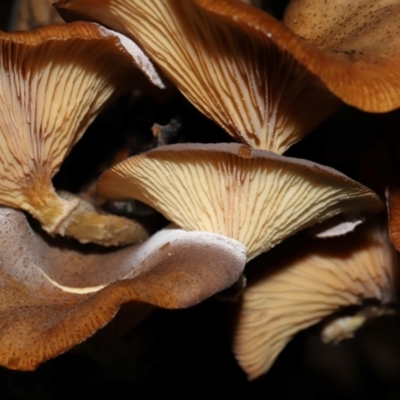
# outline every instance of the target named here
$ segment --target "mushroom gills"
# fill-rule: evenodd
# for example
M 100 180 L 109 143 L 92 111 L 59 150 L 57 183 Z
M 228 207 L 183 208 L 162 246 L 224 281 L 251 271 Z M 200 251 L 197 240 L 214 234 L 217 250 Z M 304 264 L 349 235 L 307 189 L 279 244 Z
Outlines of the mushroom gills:
M 234 143 L 225 144 L 187 144 L 167 145 L 125 160 L 104 173 L 99 179 L 98 190 L 102 196 L 114 199 L 137 199 L 153 207 L 182 229 L 215 232 L 237 240 L 246 246 L 249 260 L 268 250 L 292 234 L 341 213 L 352 214 L 356 212 L 373 213 L 380 211 L 383 205 L 376 194 L 337 171 L 312 162 L 280 156 L 268 151 L 256 150 Z

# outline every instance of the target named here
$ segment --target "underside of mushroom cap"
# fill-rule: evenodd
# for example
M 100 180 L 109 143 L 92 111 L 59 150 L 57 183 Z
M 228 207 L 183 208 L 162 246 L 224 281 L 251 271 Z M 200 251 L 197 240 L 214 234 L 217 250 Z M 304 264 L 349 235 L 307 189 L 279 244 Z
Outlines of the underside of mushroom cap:
M 27 32 L 0 33 L 1 56 L 0 61 L 0 204 L 24 209 L 37 218 L 49 233 L 68 233 L 64 227 L 67 218 L 78 206 L 77 202 L 68 202 L 57 197 L 50 181 L 73 146 L 81 137 L 88 126 L 110 98 L 132 87 L 141 69 L 153 83 L 162 86 L 161 80 L 150 61 L 131 40 L 96 24 L 80 22 L 55 26 L 50 26 Z M 147 236 L 142 228 L 132 227 L 140 230 L 139 239 L 143 239 Z
M 75 12 L 81 16 L 95 20 L 133 37 L 159 66 L 168 77 L 199 110 L 223 127 L 234 138 L 251 146 L 281 153 L 308 133 L 334 111 L 341 102 L 322 85 L 320 80 L 302 66 L 282 47 L 277 46 L 272 35 L 262 37 L 237 25 L 231 18 L 225 19 L 210 13 L 192 1 L 167 1 L 145 2 L 141 0 L 96 2 L 86 0 L 58 2 L 57 6 L 60 12 Z M 268 14 L 267 20 L 278 29 L 288 30 Z
M 400 73 L 398 67 L 400 60 L 400 42 L 397 22 L 400 14 L 400 6 L 397 1 L 389 2 L 382 0 L 372 2 L 358 1 L 346 2 L 333 0 L 326 7 L 325 2 L 310 0 L 294 0 L 289 3 L 285 18 L 285 25 L 259 9 L 237 1 L 192 0 L 181 2 L 169 0 L 146 2 L 139 0 L 61 0 L 56 3 L 57 9 L 67 20 L 81 18 L 97 21 L 133 37 L 164 71 L 190 101 L 205 114 L 218 123 L 237 139 L 253 147 L 262 148 L 282 154 L 289 146 L 299 140 L 332 112 L 338 104 L 337 98 L 364 111 L 385 112 L 400 107 Z
M 85 248 L 38 235 L 29 225 L 23 213 L 12 209 L 0 208 L 0 241 L 2 250 L 0 257 L 0 364 L 12 369 L 31 370 L 37 367 L 39 363 L 56 356 L 86 339 L 114 318 L 122 304 L 132 302 L 137 308 L 130 318 L 137 324 L 156 307 L 174 309 L 192 306 L 233 284 L 242 274 L 246 260 L 245 246 L 229 238 L 205 232 L 188 232 L 177 229 L 163 229 L 142 244 L 111 251 L 103 249 Z
M 128 159 L 107 171 L 100 177 L 98 188 L 100 194 L 108 198 L 121 199 L 133 198 L 142 201 L 156 209 L 183 229 L 208 231 L 234 238 L 246 246 L 249 259 L 271 248 L 293 233 L 343 212 L 379 212 L 383 204 L 373 192 L 335 170 L 312 162 L 280 156 L 270 152 L 252 149 L 246 146 L 233 143 L 226 144 L 181 144 L 164 146 Z
M 360 305 L 365 301 L 374 299 L 383 304 L 394 302 L 397 294 L 399 273 L 398 257 L 388 238 L 386 227 L 375 222 L 360 227 L 346 237 L 326 240 L 302 240 L 285 244 L 274 254 L 267 254 L 254 261 L 255 265 L 249 267 L 254 273 L 248 275 L 248 284 L 244 291 L 239 308 L 233 339 L 233 347 L 237 360 L 251 380 L 267 372 L 285 346 L 298 332 L 319 322 L 342 308 Z
M 83 134 L 87 127 L 114 92 L 124 90 L 132 86 L 132 75 L 142 60 L 135 61 L 133 56 L 118 35 L 95 24 L 83 23 L 75 23 L 48 27 L 26 32 L 0 33 L 1 56 L 0 61 L 1 75 L 0 96 L 2 100 L 0 104 L 0 191 L 3 204 L 19 207 L 25 203 L 21 189 L 31 190 L 35 183 L 38 186 L 51 179 L 58 170 L 66 155 Z

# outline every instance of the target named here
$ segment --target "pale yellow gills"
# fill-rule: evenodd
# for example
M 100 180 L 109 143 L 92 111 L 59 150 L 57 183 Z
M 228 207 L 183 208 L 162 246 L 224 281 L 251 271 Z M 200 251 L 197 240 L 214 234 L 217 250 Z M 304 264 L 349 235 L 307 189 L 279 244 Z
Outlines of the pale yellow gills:
M 335 98 L 328 94 L 327 89 L 346 103 L 366 111 L 383 112 L 400 107 L 400 34 L 397 21 L 400 17 L 400 0 L 351 1 L 335 0 L 327 2 L 317 0 L 291 1 L 285 19 L 286 26 L 263 11 L 239 2 L 227 0 L 159 1 L 125 0 L 59 0 L 55 6 L 66 19 L 83 18 L 97 21 L 134 37 L 138 42 L 193 104 L 209 117 L 217 122 L 236 138 L 252 146 L 269 150 L 282 154 L 289 146 L 300 139 L 330 114 L 337 104 Z
M 36 368 L 38 364 L 67 350 L 89 337 L 113 318 L 123 304 L 133 302 L 137 311 L 131 317 L 130 325 L 139 323 L 155 306 L 172 309 L 189 307 L 232 285 L 240 277 L 245 265 L 246 255 L 244 246 L 229 238 L 205 232 L 188 232 L 177 229 L 163 229 L 142 244 L 113 251 L 102 249 L 97 251 L 78 244 L 72 249 L 64 239 L 44 239 L 31 229 L 22 212 L 6 208 L 0 208 L 0 242 L 1 246 L 0 265 L 0 365 L 13 369 L 28 370 Z
M 33 31 L 8 33 L 0 32 L 0 200 L 1 204 L 22 209 L 32 214 L 49 234 L 72 235 L 82 242 L 94 242 L 105 245 L 125 244 L 140 241 L 147 237 L 145 230 L 137 223 L 126 219 L 83 212 L 79 199 L 67 201 L 57 196 L 51 181 L 66 156 L 107 101 L 123 91 L 132 87 L 142 74 L 139 69 L 157 86 L 163 85 L 151 62 L 131 40 L 96 24 L 81 22 L 41 28 Z
M 395 301 L 398 273 L 397 255 L 388 238 L 386 227 L 375 224 L 365 224 L 343 238 L 320 240 L 305 240 L 288 245 L 284 243 L 278 254 L 268 254 L 255 261 L 253 277 L 249 277 L 239 310 L 233 340 L 234 352 L 239 363 L 250 379 L 254 379 L 267 372 L 285 346 L 298 332 L 315 324 L 344 307 L 360 305 L 366 300 L 374 299 L 383 304 Z M 364 319 L 361 315 L 348 316 L 348 319 L 339 319 L 323 331 L 323 340 L 349 337 Z
M 198 109 L 221 126 L 236 139 L 256 148 L 261 148 L 282 154 L 288 147 L 299 140 L 334 111 L 340 102 L 322 84 L 320 80 L 299 64 L 291 54 L 285 51 L 286 45 L 279 44 L 279 37 L 284 36 L 291 40 L 293 34 L 279 22 L 269 15 L 244 4 L 236 4 L 238 11 L 227 18 L 206 11 L 207 3 L 204 8 L 192 1 L 159 0 L 155 1 L 130 0 L 124 1 L 62 0 L 57 3 L 58 10 L 68 19 L 68 13 L 75 13 L 84 18 L 95 20 L 134 38 L 160 67 L 169 78 Z M 258 30 L 242 26 L 237 22 L 253 13 L 261 13 L 265 20 L 263 28 L 272 30 L 261 35 Z M 212 6 L 229 7 L 230 2 L 214 1 Z
M 244 145 L 226 144 L 181 144 L 164 146 L 128 159 L 116 165 L 101 176 L 98 186 L 99 193 L 105 197 L 117 199 L 137 199 L 153 207 L 183 229 L 215 232 L 235 239 L 245 245 L 250 259 L 271 248 L 293 233 L 341 213 L 361 212 L 379 212 L 383 206 L 378 197 L 370 190 L 333 169 L 307 161 L 280 156 L 270 152 L 252 149 Z

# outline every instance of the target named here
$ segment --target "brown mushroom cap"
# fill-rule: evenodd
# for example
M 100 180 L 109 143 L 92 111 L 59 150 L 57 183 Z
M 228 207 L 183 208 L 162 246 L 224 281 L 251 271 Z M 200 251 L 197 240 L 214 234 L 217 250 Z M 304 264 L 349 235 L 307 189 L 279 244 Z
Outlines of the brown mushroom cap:
M 226 0 L 154 1 L 128 0 L 58 0 L 56 7 L 66 19 L 79 17 L 98 21 L 135 38 L 138 42 L 191 102 L 209 117 L 217 122 L 236 138 L 252 146 L 281 153 L 327 117 L 337 104 L 337 100 L 326 89 L 348 104 L 369 112 L 385 112 L 400 107 L 400 73 L 398 67 L 400 60 L 400 39 L 398 23 L 400 7 L 395 1 L 388 5 L 387 0 L 376 0 L 372 3 L 361 0 L 324 2 L 316 0 L 291 0 L 285 16 L 286 26 L 264 12 L 237 1 Z
M 141 69 L 153 83 L 162 86 L 162 82 L 148 59 L 134 43 L 121 35 L 108 30 L 96 24 L 86 23 L 76 23 L 47 27 L 28 32 L 0 33 L 0 186 L 0 204 L 20 208 L 27 211 L 40 221 L 44 229 L 51 233 L 68 234 L 68 219 L 79 206 L 79 201 L 65 201 L 55 194 L 51 181 L 66 156 L 107 101 L 118 93 L 132 87 L 137 68 Z M 110 226 L 118 225 L 116 230 L 130 230 L 133 241 L 141 240 L 147 237 L 144 229 L 130 221 L 124 221 L 115 219 L 108 222 Z M 101 221 L 98 229 L 93 218 L 93 230 L 106 231 L 107 222 Z M 91 239 L 81 237 L 83 242 Z
M 231 17 L 227 19 L 211 13 L 192 1 L 118 1 L 67 1 L 59 1 L 56 8 L 63 13 L 70 12 L 100 22 L 134 38 L 160 67 L 169 78 L 199 110 L 222 126 L 233 137 L 253 147 L 265 149 L 281 154 L 291 145 L 299 140 L 333 112 L 339 104 L 338 100 L 324 88 L 319 79 L 302 66 L 282 47 L 277 46 L 272 35 L 262 37 L 237 25 Z M 266 23 L 286 32 L 286 28 L 268 14 Z M 245 11 L 250 7 L 242 5 Z
M 389 234 L 392 242 L 396 249 L 400 252 L 400 223 L 399 225 L 400 217 L 400 188 L 397 178 L 395 182 L 391 181 L 386 191 L 387 203 L 388 222 L 389 228 Z
M 121 199 L 131 198 L 140 200 L 155 208 L 172 221 L 185 230 L 200 230 L 218 233 L 235 239 L 247 246 L 248 260 L 271 248 L 295 232 L 343 212 L 378 212 L 383 204 L 373 192 L 335 170 L 309 161 L 279 156 L 270 152 L 252 149 L 243 145 L 231 144 L 181 144 L 164 146 L 128 159 L 107 171 L 100 177 L 98 188 L 100 194 L 108 198 Z
M 29 370 L 36 368 L 38 364 L 65 351 L 83 341 L 114 318 L 121 305 L 132 301 L 136 306 L 136 313 L 130 316 L 138 324 L 155 306 L 165 308 L 185 308 L 198 303 L 233 284 L 242 273 L 246 259 L 245 246 L 229 238 L 205 232 L 188 232 L 177 229 L 164 229 L 142 244 L 113 251 L 84 251 L 78 246 L 74 249 L 51 238 L 44 239 L 32 230 L 22 212 L 0 207 L 0 239 L 2 251 L 0 257 L 0 278 L 2 289 L 0 293 L 0 364 L 12 369 Z
M 369 112 L 385 112 L 400 107 L 400 72 L 398 67 L 400 60 L 400 30 L 398 22 L 400 17 L 400 5 L 398 1 L 377 0 L 373 1 L 355 0 L 348 2 L 339 1 L 321 2 L 317 0 L 292 0 L 289 4 L 284 17 L 285 24 L 297 34 L 322 51 L 325 57 L 319 57 L 316 62 L 306 61 L 308 55 L 306 51 L 299 55 L 299 61 L 303 64 L 308 62 L 311 70 L 321 78 L 330 90 L 348 104 Z
M 254 268 L 254 277 L 248 276 L 248 285 L 243 293 L 234 335 L 233 345 L 236 358 L 250 379 L 254 379 L 262 374 L 266 373 L 284 347 L 298 332 L 315 324 L 343 307 L 362 304 L 366 299 L 375 299 L 383 304 L 395 301 L 398 273 L 398 264 L 397 255 L 390 243 L 385 227 L 368 223 L 345 237 L 326 240 L 304 241 L 286 246 L 284 242 L 279 254 L 267 254 L 256 260 L 257 268 Z M 362 317 L 354 316 L 350 322 L 362 323 Z M 352 330 L 358 326 L 351 326 Z M 261 265 L 268 267 L 263 269 Z

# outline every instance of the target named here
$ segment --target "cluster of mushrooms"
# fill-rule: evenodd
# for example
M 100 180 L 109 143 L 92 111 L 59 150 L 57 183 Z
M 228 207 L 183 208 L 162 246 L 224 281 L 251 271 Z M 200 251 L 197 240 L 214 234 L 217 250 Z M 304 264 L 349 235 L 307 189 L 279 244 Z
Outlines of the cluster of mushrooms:
M 395 182 L 385 181 L 389 220 L 388 229 L 383 192 L 378 194 L 336 170 L 313 162 L 282 155 L 345 103 L 366 112 L 383 113 L 400 107 L 400 39 L 398 21 L 400 2 L 371 1 L 323 4 L 313 0 L 291 0 L 282 22 L 245 1 L 231 0 L 59 0 L 54 6 L 68 23 L 28 31 L 1 33 L 0 136 L 0 223 L 1 227 L 0 364 L 12 369 L 29 370 L 82 342 L 108 323 L 124 303 L 136 303 L 135 325 L 156 308 L 188 308 L 241 281 L 233 306 L 238 310 L 232 348 L 241 367 L 251 380 L 267 372 L 282 349 L 298 332 L 349 306 L 360 306 L 361 311 L 331 319 L 322 329 L 322 340 L 333 343 L 349 336 L 372 314 L 377 315 L 383 306 L 396 300 L 398 269 L 396 247 L 400 245 L 400 207 Z M 56 190 L 51 181 L 70 151 L 102 109 L 120 95 L 132 89 L 147 90 L 151 83 L 161 90 L 174 86 L 199 110 L 233 137 L 232 142 L 212 144 L 194 143 L 166 144 L 119 162 L 100 176 L 96 190 L 104 198 L 118 200 L 136 199 L 152 207 L 173 223 L 150 236 L 140 222 L 103 212 L 79 195 Z M 111 248 L 106 251 L 84 251 L 88 243 Z M 362 304 L 374 299 L 378 307 L 363 313 Z M 279 244 L 273 258 L 258 257 Z M 293 240 L 287 238 L 307 228 L 308 234 Z M 39 222 L 45 234 L 33 226 L 28 214 Z M 57 240 L 60 236 L 74 238 L 68 242 Z M 64 245 L 78 241 L 81 245 Z

